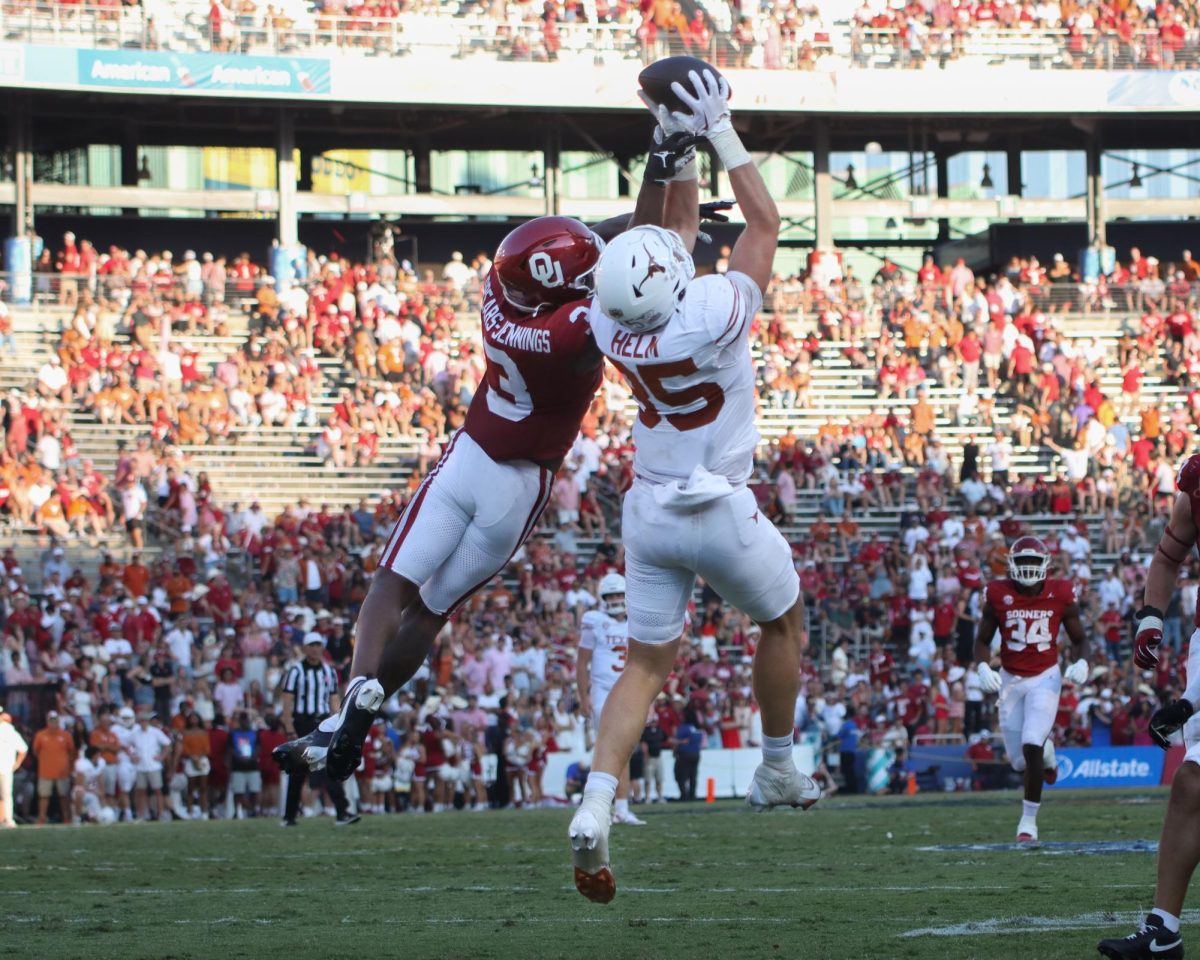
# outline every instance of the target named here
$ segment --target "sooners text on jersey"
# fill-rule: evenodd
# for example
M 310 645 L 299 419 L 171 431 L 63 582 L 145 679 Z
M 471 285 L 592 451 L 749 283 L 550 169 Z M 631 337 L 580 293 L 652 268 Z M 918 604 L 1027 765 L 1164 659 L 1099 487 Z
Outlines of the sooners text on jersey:
M 519 311 L 504 300 L 493 269 L 484 285 L 481 312 L 482 339 L 486 360 L 485 377 L 471 402 L 464 429 L 493 460 L 558 461 L 569 451 L 602 378 L 602 362 L 598 359 L 594 369 L 578 369 L 591 340 L 587 318 L 591 300 L 580 300 L 532 315 Z
M 1058 663 L 1057 640 L 1064 612 L 1076 599 L 1071 581 L 1060 579 L 1047 579 L 1039 595 L 1028 596 L 1017 591 L 1009 580 L 991 580 L 986 589 L 986 600 L 995 613 L 1001 634 L 1001 664 L 1004 669 L 1016 675 L 1029 676 L 1040 674 Z
M 610 690 L 620 675 L 625 664 L 628 641 L 628 625 L 626 621 L 616 619 L 604 612 L 592 610 L 584 614 L 581 620 L 580 648 L 592 650 L 591 681 L 593 686 Z

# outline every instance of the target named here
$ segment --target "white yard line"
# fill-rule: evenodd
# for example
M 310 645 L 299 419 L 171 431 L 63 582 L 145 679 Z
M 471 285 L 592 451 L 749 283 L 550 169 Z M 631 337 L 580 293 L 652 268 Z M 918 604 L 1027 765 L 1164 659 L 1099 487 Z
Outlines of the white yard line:
M 943 926 L 915 928 L 903 932 L 897 935 L 905 938 L 934 936 L 953 937 L 1016 934 L 1055 930 L 1107 929 L 1134 926 L 1143 920 L 1145 912 L 1091 912 L 1068 917 L 1044 917 L 1034 916 L 996 917 Z M 1200 910 L 1184 911 L 1183 921 L 1191 923 L 1200 920 Z

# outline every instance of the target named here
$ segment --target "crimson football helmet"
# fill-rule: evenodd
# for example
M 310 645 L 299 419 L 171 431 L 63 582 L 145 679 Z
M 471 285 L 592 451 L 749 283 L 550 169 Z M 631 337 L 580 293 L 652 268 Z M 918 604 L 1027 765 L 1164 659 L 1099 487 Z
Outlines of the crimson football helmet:
M 493 262 L 504 297 L 511 305 L 525 312 L 535 313 L 547 306 L 555 306 L 593 296 L 593 274 L 604 246 L 603 242 L 593 231 L 578 220 L 557 216 L 546 216 L 531 220 L 511 231 L 500 243 Z
M 1035 586 L 1045 581 L 1050 561 L 1050 552 L 1042 540 L 1032 536 L 1024 536 L 1017 539 L 1009 550 L 1008 561 L 1009 578 L 1015 583 L 1026 586 Z
M 1200 454 L 1193 454 L 1181 466 L 1177 475 L 1177 490 L 1193 498 L 1200 496 Z

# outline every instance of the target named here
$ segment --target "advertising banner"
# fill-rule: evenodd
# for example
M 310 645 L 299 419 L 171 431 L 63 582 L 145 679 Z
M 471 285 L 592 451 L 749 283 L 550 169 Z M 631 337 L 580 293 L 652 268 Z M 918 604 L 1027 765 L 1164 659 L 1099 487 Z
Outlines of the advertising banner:
M 153 51 L 103 50 L 82 49 L 78 51 L 78 81 L 82 86 L 151 91 L 174 91 L 195 92 L 216 91 L 274 95 L 298 95 L 329 94 L 331 90 L 330 61 L 316 59 L 210 54 L 179 54 Z
M 1052 789 L 1059 789 L 1158 786 L 1162 781 L 1165 753 L 1157 747 L 1110 747 L 1106 748 L 1068 748 L 1058 750 L 1058 778 Z

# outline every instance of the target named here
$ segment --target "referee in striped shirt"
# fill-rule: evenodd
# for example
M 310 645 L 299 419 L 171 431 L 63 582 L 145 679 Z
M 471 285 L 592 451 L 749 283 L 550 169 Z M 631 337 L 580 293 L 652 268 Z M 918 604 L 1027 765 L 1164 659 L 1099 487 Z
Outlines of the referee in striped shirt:
M 282 714 L 283 731 L 291 738 L 307 735 L 315 729 L 323 718 L 339 709 L 339 680 L 336 670 L 323 659 L 327 640 L 319 633 L 311 632 L 304 637 L 303 660 L 290 668 L 283 681 Z M 357 814 L 350 816 L 343 785 L 339 782 L 325 778 L 322 772 L 311 772 L 302 764 L 289 773 L 283 826 L 295 826 L 305 782 L 309 778 L 313 790 L 319 793 L 323 781 L 336 810 L 336 825 L 346 825 L 357 822 L 360 818 Z

